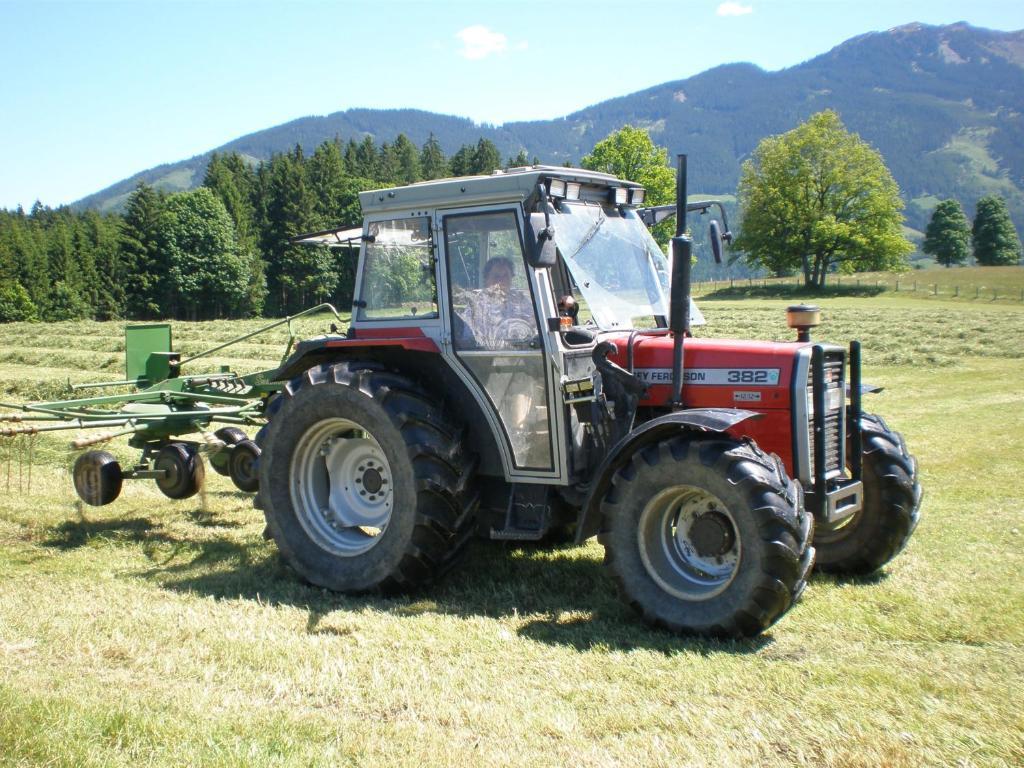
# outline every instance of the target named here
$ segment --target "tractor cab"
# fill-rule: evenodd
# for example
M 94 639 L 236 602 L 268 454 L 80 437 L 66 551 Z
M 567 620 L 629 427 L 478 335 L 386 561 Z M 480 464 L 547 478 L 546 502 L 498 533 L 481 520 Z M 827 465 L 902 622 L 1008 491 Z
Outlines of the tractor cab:
M 389 355 L 380 345 L 385 339 L 412 353 L 435 348 L 446 365 L 429 360 L 430 376 L 451 379 L 465 405 L 489 426 L 489 439 L 477 439 L 483 470 L 514 484 L 518 479 L 568 485 L 585 480 L 580 427 L 575 414 L 581 411 L 580 388 L 593 378 L 593 351 L 601 341 L 637 332 L 663 334 L 668 332 L 670 264 L 641 217 L 645 189 L 603 173 L 556 167 L 536 166 L 499 171 L 487 176 L 441 180 L 360 194 L 365 220 L 362 232 L 332 231 L 303 236 L 295 241 L 343 246 L 358 242 L 360 254 L 348 341 L 352 348 L 374 340 L 379 354 Z M 704 323 L 701 313 L 691 304 L 692 323 Z

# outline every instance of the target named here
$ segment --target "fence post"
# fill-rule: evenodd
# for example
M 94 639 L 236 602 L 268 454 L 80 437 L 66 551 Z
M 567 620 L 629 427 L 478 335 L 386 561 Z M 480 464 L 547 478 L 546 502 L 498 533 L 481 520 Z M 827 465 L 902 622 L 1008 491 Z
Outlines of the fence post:
M 916 292 L 917 290 L 917 283 L 916 279 L 913 283 L 913 292 Z
M 978 299 L 980 295 L 980 287 L 978 286 L 976 286 L 976 294 L 975 298 Z
M 958 283 L 955 287 L 955 291 L 954 296 L 957 297 L 959 296 L 959 286 Z M 1024 294 L 1024 291 L 1022 291 L 1022 294 Z
M 934 284 L 933 285 L 933 295 L 937 295 L 938 294 L 937 287 L 937 283 L 936 283 Z
M 900 281 L 901 280 L 897 279 L 895 288 L 896 292 L 899 292 L 900 290 Z

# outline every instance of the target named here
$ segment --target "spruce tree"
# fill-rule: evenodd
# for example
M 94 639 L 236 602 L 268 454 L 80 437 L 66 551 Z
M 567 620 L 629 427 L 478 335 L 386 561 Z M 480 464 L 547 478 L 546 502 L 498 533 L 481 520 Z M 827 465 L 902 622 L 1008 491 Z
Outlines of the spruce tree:
M 478 142 L 473 153 L 471 173 L 475 174 L 486 175 L 502 166 L 500 153 L 494 143 L 487 139 L 481 138 Z
M 420 159 L 415 146 L 405 135 L 400 133 L 396 138 L 393 149 L 397 162 L 398 177 L 397 181 L 401 184 L 410 184 L 420 181 L 421 177 Z
M 395 149 L 391 144 L 384 142 L 381 147 L 377 166 L 378 180 L 386 185 L 396 185 L 400 183 L 400 172 L 398 158 Z
M 165 316 L 171 293 L 167 275 L 167 264 L 160 246 L 161 233 L 165 224 L 165 198 L 160 192 L 141 182 L 128 199 L 121 236 L 121 247 L 126 273 L 130 276 L 126 285 L 126 306 L 128 316 L 135 319 L 155 319 Z
M 421 150 L 420 163 L 422 178 L 428 180 L 448 177 L 452 173 L 440 144 L 432 132 Z
M 978 201 L 977 210 L 972 229 L 972 242 L 975 261 L 978 265 L 987 266 L 1012 265 L 1017 264 L 1021 257 L 1021 242 L 1011 220 L 1004 199 L 996 196 L 986 196 Z
M 948 267 L 966 262 L 970 252 L 970 229 L 967 218 L 959 202 L 953 198 L 939 202 L 935 209 L 926 230 L 926 235 L 922 245 L 923 252 L 933 256 L 939 264 Z
M 474 173 L 474 154 L 475 150 L 473 145 L 462 145 L 452 157 L 450 161 L 450 167 L 452 175 L 456 177 L 470 175 Z

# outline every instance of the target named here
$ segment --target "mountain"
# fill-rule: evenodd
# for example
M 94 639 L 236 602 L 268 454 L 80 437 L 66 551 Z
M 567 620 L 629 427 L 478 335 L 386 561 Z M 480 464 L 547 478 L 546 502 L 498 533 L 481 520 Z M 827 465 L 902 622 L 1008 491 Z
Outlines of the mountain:
M 309 150 L 325 140 L 373 137 L 378 144 L 393 140 L 401 131 L 420 146 L 433 132 L 449 155 L 484 136 L 494 142 L 504 156 L 514 156 L 521 149 L 547 163 L 578 162 L 600 139 L 627 123 L 647 128 L 658 145 L 689 153 L 690 188 L 708 194 L 734 194 L 741 164 L 763 137 L 787 131 L 815 112 L 828 108 L 838 111 L 846 125 L 882 152 L 907 201 L 908 224 L 921 230 L 937 200 L 955 196 L 971 214 L 976 199 L 986 193 L 1005 196 L 1016 224 L 1024 227 L 1024 31 L 1005 32 L 976 28 L 964 23 L 938 27 L 915 23 L 850 39 L 826 53 L 791 68 L 770 73 L 745 62 L 719 66 L 689 78 L 660 85 L 585 108 L 563 118 L 492 126 L 425 111 L 353 109 L 320 117 L 307 117 L 241 137 L 213 151 L 238 153 L 257 161 L 300 144 Z M 76 206 L 105 210 L 118 207 L 140 180 L 173 191 L 200 184 L 210 152 L 189 159 L 147 170 L 79 201 Z

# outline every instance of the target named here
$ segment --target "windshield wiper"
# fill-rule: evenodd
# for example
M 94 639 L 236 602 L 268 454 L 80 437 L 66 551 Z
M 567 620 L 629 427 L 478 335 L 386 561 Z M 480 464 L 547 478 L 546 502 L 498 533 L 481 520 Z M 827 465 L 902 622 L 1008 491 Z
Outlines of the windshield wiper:
M 599 208 L 598 212 L 599 216 L 596 222 L 581 240 L 579 245 L 569 258 L 572 261 L 587 245 L 591 241 L 603 224 L 607 217 L 603 213 Z

